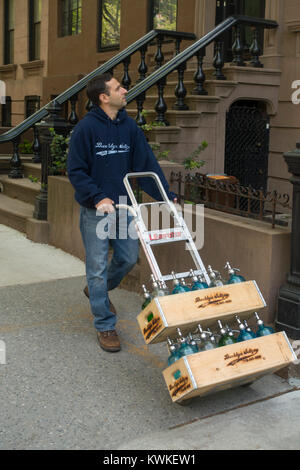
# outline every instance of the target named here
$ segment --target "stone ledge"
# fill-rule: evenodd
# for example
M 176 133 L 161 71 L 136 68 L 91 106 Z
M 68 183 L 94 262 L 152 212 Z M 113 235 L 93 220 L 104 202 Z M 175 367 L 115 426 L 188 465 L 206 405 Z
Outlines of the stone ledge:
M 28 218 L 26 222 L 26 230 L 27 238 L 32 241 L 38 243 L 44 244 L 48 244 L 49 240 L 50 226 L 49 222 L 45 221 L 41 221 L 33 218 Z
M 296 19 L 294 20 L 290 20 L 285 22 L 287 29 L 290 32 L 300 32 L 300 19 Z
M 21 64 L 21 67 L 26 70 L 28 70 L 42 68 L 44 67 L 44 61 L 40 60 L 33 60 L 35 61 L 26 62 L 28 63 Z
M 24 76 L 40 75 L 42 70 L 44 66 L 44 61 L 40 60 L 34 60 L 36 61 L 32 61 L 22 64 L 21 65 L 21 66 L 24 72 Z
M 17 64 L 6 64 L 0 66 L 0 76 L 1 78 L 10 79 L 15 79 L 16 77 Z

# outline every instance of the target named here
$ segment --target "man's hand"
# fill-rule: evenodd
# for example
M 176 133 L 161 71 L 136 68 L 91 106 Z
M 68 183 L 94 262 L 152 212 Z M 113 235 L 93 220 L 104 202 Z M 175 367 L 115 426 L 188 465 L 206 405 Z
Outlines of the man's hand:
M 111 213 L 115 212 L 114 203 L 114 201 L 109 198 L 105 198 L 102 200 L 95 206 L 98 212 L 99 211 L 105 213 Z

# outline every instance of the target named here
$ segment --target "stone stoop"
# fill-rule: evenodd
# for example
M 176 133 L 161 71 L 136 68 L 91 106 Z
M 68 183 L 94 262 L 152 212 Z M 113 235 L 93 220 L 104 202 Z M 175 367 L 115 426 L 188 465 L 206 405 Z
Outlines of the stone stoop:
M 12 156 L 12 154 L 7 154 L 3 153 L 2 155 L 0 152 L 0 174 L 9 174 L 10 170 L 10 163 Z M 23 165 L 27 164 L 32 162 L 32 159 L 33 155 L 27 155 L 29 154 L 23 155 L 21 153 L 21 158 Z M 1 146 L 0 149 L 1 151 Z
M 170 150 L 169 158 L 178 163 L 182 163 L 183 159 L 192 153 L 203 140 L 207 141 L 208 147 L 200 156 L 206 163 L 202 170 L 209 173 L 222 172 L 224 158 L 220 151 L 225 148 L 225 131 L 226 113 L 233 102 L 239 99 L 252 99 L 266 101 L 268 108 L 268 112 L 271 116 L 275 114 L 278 106 L 278 95 L 280 83 L 281 70 L 263 68 L 259 69 L 251 67 L 239 67 L 226 64 L 223 70 L 226 80 L 215 80 L 214 69 L 210 67 L 205 68 L 206 81 L 204 85 L 207 95 L 194 95 L 195 84 L 193 77 L 195 70 L 191 69 L 186 70 L 184 82 L 187 94 L 184 100 L 189 109 L 180 111 L 173 108 L 176 102 L 175 90 L 177 83 L 177 76 L 174 72 L 168 76 L 163 96 L 167 106 L 165 117 L 170 126 L 156 127 L 147 132 L 147 140 L 160 144 L 160 151 Z M 155 107 L 158 97 L 156 84 L 146 94 L 146 99 L 144 103 L 144 108 L 147 112 L 145 118 L 148 124 L 155 121 L 156 117 Z M 136 102 L 132 101 L 127 108 L 128 114 L 133 118 L 137 116 Z
M 46 221 L 40 221 L 33 218 L 35 204 L 35 200 L 39 193 L 41 188 L 40 180 L 41 174 L 41 165 L 32 163 L 28 157 L 23 164 L 24 179 L 10 179 L 7 174 L 0 175 L 0 223 L 8 226 L 26 234 L 28 239 L 38 243 L 48 243 L 49 239 L 49 223 Z M 33 182 L 28 177 L 38 178 L 38 182 Z

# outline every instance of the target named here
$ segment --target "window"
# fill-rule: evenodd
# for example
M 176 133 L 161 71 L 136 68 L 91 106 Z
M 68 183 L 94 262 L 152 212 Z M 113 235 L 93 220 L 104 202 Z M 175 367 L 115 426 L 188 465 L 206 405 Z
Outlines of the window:
M 5 0 L 4 7 L 4 64 L 14 64 L 14 0 Z
M 40 59 L 40 46 L 41 24 L 41 6 L 42 0 L 30 0 L 29 3 L 29 61 L 37 60 Z
M 253 17 L 257 17 L 264 18 L 265 16 L 265 0 L 240 0 L 239 5 L 238 5 L 241 12 L 240 14 Z M 251 45 L 253 37 L 253 33 L 250 26 L 244 28 L 244 36 L 243 38 L 244 46 L 248 47 Z M 260 28 L 259 33 L 259 41 L 261 50 L 263 50 L 263 44 L 264 30 Z
M 76 35 L 81 33 L 82 29 L 82 0 L 61 0 L 61 28 L 60 35 L 63 36 Z
M 5 104 L 2 104 L 1 107 L 2 114 L 1 123 L 2 127 L 11 127 L 11 97 L 7 96 L 6 95 L 6 100 Z
M 177 0 L 151 0 L 151 8 L 150 29 L 156 29 L 177 30 Z
M 99 33 L 100 40 L 99 49 L 101 50 L 109 48 L 118 48 L 120 43 L 120 30 L 121 8 L 121 0 L 100 0 L 99 4 L 100 12 L 100 35 Z
M 40 109 L 40 96 L 26 96 L 25 99 L 25 118 L 27 118 L 29 117 Z

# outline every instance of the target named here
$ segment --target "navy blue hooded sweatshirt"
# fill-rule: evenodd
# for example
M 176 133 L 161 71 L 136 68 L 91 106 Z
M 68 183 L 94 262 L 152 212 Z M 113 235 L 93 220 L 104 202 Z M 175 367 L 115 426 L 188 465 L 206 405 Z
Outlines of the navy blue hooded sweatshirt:
M 94 106 L 91 110 L 75 127 L 70 140 L 67 169 L 69 178 L 75 190 L 75 198 L 80 205 L 91 209 L 104 198 L 111 198 L 117 205 L 120 196 L 128 196 L 123 183 L 123 179 L 126 174 L 132 172 L 151 171 L 157 173 L 170 199 L 174 199 L 175 194 L 169 192 L 169 187 L 162 171 L 150 147 L 145 138 L 143 131 L 139 128 L 134 120 L 129 117 L 124 109 L 120 110 L 115 120 L 111 120 L 105 112 L 98 106 Z M 139 178 L 138 183 L 143 190 L 156 200 L 161 200 L 162 198 L 155 182 L 152 178 Z M 130 204 L 129 196 L 126 201 Z

